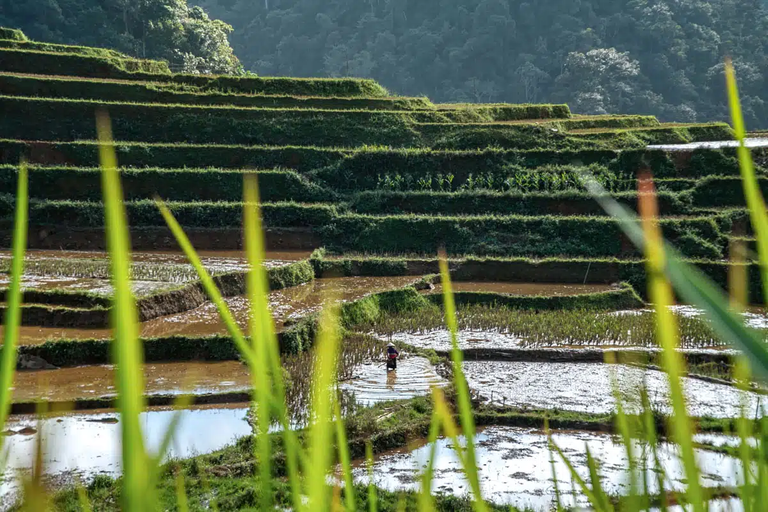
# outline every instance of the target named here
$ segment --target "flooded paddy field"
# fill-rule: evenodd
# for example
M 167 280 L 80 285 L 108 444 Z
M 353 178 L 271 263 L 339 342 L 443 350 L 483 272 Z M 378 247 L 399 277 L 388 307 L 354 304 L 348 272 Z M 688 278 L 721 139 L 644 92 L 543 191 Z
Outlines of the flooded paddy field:
M 343 302 L 359 299 L 369 294 L 403 287 L 416 281 L 413 276 L 395 276 L 393 277 L 358 277 L 322 278 L 297 286 L 270 292 L 269 302 L 277 328 L 281 329 L 285 321 L 300 318 L 320 310 L 326 298 L 334 298 Z M 152 319 L 141 324 L 141 337 L 156 337 L 176 335 L 202 336 L 226 334 L 227 330 L 220 318 L 213 302 L 206 302 L 200 307 L 180 313 Z M 108 339 L 112 332 L 108 329 L 53 328 L 30 326 L 21 327 L 20 345 L 36 345 L 52 339 Z M 246 328 L 249 314 L 248 299 L 244 296 L 232 296 L 224 299 L 241 328 Z
M 161 394 L 166 395 L 189 393 L 190 394 L 206 394 L 250 390 L 250 375 L 246 365 L 237 361 L 225 361 L 223 362 L 186 362 L 148 363 L 144 365 L 145 391 L 147 395 Z M 14 402 L 31 402 L 37 400 L 43 400 L 49 402 L 64 402 L 87 398 L 110 397 L 116 396 L 114 370 L 114 365 L 93 365 L 44 371 L 23 371 L 16 374 L 13 394 Z
M 534 429 L 494 426 L 480 429 L 475 438 L 477 463 L 483 497 L 493 502 L 541 511 L 552 510 L 555 497 L 547 438 L 544 432 Z M 610 495 L 626 495 L 629 491 L 626 448 L 611 435 L 574 431 L 554 432 L 553 440 L 563 450 L 581 477 L 589 481 L 589 471 L 586 463 L 585 443 L 589 448 L 594 458 L 601 462 L 600 469 L 604 490 Z M 374 464 L 374 483 L 389 490 L 420 489 L 419 478 L 429 456 L 430 446 L 423 445 L 377 455 Z M 469 494 L 469 486 L 450 440 L 441 437 L 437 441 L 432 492 L 463 496 Z M 698 449 L 696 455 L 701 471 L 701 483 L 705 486 L 735 486 L 740 482 L 741 464 L 737 459 L 724 454 Z M 665 489 L 671 491 L 685 490 L 685 473 L 674 446 L 663 442 L 659 448 L 660 463 L 666 475 Z M 556 458 L 555 469 L 563 504 L 567 506 L 588 506 L 588 499 L 578 491 L 574 494 L 569 470 L 560 458 Z M 645 452 L 640 463 L 651 467 L 647 470 L 652 494 L 659 492 L 650 452 Z M 358 482 L 368 482 L 364 464 L 360 461 L 353 472 Z
M 562 410 L 598 414 L 613 413 L 616 408 L 614 396 L 614 381 L 622 398 L 625 409 L 638 413 L 642 410 L 640 394 L 641 386 L 647 390 L 653 410 L 671 415 L 667 377 L 663 372 L 624 365 L 611 365 L 600 363 L 564 363 L 485 361 L 465 361 L 464 369 L 470 390 L 484 401 L 497 405 L 521 408 Z M 689 415 L 701 417 L 735 418 L 740 416 L 744 406 L 744 415 L 751 417 L 766 415 L 765 397 L 753 392 L 744 392 L 732 386 L 685 377 L 683 381 Z
M 39 290 L 44 291 L 59 290 L 69 292 L 85 292 L 106 297 L 111 296 L 113 291 L 111 282 L 106 279 L 25 274 L 23 278 L 22 290 Z M 139 298 L 178 288 L 180 283 L 148 280 L 133 280 L 131 284 L 135 296 Z M 10 274 L 0 274 L 0 288 L 6 288 L 10 283 Z
M 442 387 L 448 384 L 446 380 L 439 376 L 430 361 L 423 357 L 406 357 L 398 361 L 397 370 L 387 372 L 384 359 L 357 365 L 352 369 L 350 378 L 339 383 L 339 388 L 343 391 L 353 395 L 357 404 L 367 406 L 386 401 L 408 399 L 417 396 L 429 394 L 432 386 Z
M 42 435 L 43 441 L 42 460 L 47 480 L 56 481 L 56 476 L 69 483 L 78 477 L 86 481 L 99 474 L 117 477 L 121 472 L 120 422 L 118 413 L 108 411 L 96 411 L 87 413 L 73 413 L 41 419 L 31 416 L 12 416 L 7 423 L 4 447 L 8 455 L 5 475 L 0 482 L 0 504 L 10 506 L 19 490 L 20 479 L 30 474 L 35 455 L 37 436 Z M 252 430 L 246 419 L 248 404 L 235 404 L 230 406 L 198 407 L 182 411 L 180 424 L 166 458 L 181 458 L 214 451 L 233 443 L 239 438 L 251 434 Z M 149 453 L 156 453 L 175 411 L 169 408 L 154 408 L 141 413 L 140 420 Z

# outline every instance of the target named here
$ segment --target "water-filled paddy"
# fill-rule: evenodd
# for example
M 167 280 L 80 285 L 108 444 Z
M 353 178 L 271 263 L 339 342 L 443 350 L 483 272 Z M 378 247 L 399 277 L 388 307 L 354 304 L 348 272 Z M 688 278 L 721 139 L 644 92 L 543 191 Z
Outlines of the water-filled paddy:
M 144 366 L 145 390 L 147 395 L 188 393 L 195 394 L 220 393 L 250 389 L 250 376 L 246 365 L 236 361 L 222 362 L 189 362 L 149 363 Z M 112 397 L 116 395 L 113 365 L 94 365 L 43 371 L 24 371 L 16 373 L 13 397 L 15 402 L 28 402 L 40 399 L 53 402 L 62 402 L 85 398 Z
M 355 366 L 349 379 L 340 382 L 339 387 L 342 391 L 353 393 L 357 403 L 365 406 L 391 400 L 409 399 L 416 396 L 428 394 L 432 386 L 441 387 L 447 385 L 447 381 L 437 375 L 433 366 L 425 357 L 405 357 L 398 362 L 397 370 L 387 372 L 384 359 Z
M 19 488 L 19 477 L 28 474 L 32 466 L 37 435 L 42 434 L 45 442 L 43 449 L 43 465 L 45 473 L 48 477 L 64 474 L 70 479 L 77 476 L 87 479 L 98 474 L 117 476 L 121 473 L 120 425 L 117 414 L 113 412 L 96 412 L 85 414 L 75 413 L 38 420 L 32 417 L 11 417 L 5 428 L 10 434 L 5 439 L 5 448 L 8 454 L 7 472 L 0 484 L 0 503 L 11 505 L 11 497 Z M 247 409 L 241 405 L 193 408 L 183 411 L 178 430 L 167 456 L 175 458 L 187 457 L 217 450 L 252 432 L 246 418 Z M 139 415 L 148 449 L 153 453 L 158 449 L 165 431 L 174 413 L 173 409 L 152 409 Z
M 666 373 L 623 365 L 608 365 L 600 363 L 570 363 L 465 361 L 464 368 L 469 387 L 485 401 L 507 406 L 540 409 L 555 409 L 591 413 L 612 413 L 615 409 L 612 380 L 613 373 L 626 408 L 631 411 L 640 412 L 640 387 L 645 385 L 654 410 L 671 414 Z M 689 414 L 693 416 L 724 417 L 739 417 L 743 401 L 746 416 L 765 415 L 764 397 L 752 392 L 742 392 L 735 387 L 684 377 L 683 384 L 686 394 Z
M 276 324 L 279 330 L 286 320 L 300 318 L 320 310 L 326 298 L 333 298 L 344 302 L 359 299 L 369 294 L 403 287 L 417 279 L 412 276 L 396 276 L 394 277 L 350 277 L 318 279 L 301 285 L 270 292 L 269 301 Z M 160 317 L 141 324 L 141 337 L 156 337 L 176 335 L 203 336 L 228 333 L 213 303 L 207 302 L 201 306 L 182 313 Z M 105 329 L 43 328 L 31 326 L 22 328 L 20 343 L 29 345 L 42 343 L 48 339 L 105 339 L 111 337 L 111 330 Z M 248 302 L 245 296 L 235 296 L 224 299 L 241 328 L 246 328 L 249 314 Z
M 551 509 L 554 499 L 550 458 L 546 435 L 540 431 L 531 429 L 495 426 L 481 429 L 475 439 L 478 466 L 483 497 L 494 502 L 542 511 Z M 610 435 L 575 431 L 553 434 L 554 442 L 565 452 L 581 477 L 589 481 L 584 447 L 586 443 L 594 457 L 601 462 L 601 474 L 605 491 L 615 495 L 628 493 L 627 464 L 625 447 Z M 410 451 L 403 449 L 376 456 L 374 467 L 374 482 L 388 490 L 419 489 L 419 475 L 425 466 L 431 447 L 424 444 Z M 469 492 L 469 487 L 450 441 L 441 437 L 437 442 L 432 492 L 466 496 Z M 704 486 L 733 486 L 739 482 L 740 461 L 726 455 L 697 449 L 697 458 L 702 471 L 701 481 Z M 681 490 L 685 488 L 685 475 L 674 448 L 668 444 L 661 444 L 658 454 L 667 477 L 666 490 Z M 588 505 L 587 499 L 579 493 L 573 495 L 568 468 L 560 459 L 556 459 L 556 473 L 564 505 Z M 356 480 L 367 482 L 365 467 L 361 461 L 355 469 Z M 648 470 L 652 493 L 658 491 L 653 470 Z M 651 455 L 647 454 L 647 463 L 651 461 Z

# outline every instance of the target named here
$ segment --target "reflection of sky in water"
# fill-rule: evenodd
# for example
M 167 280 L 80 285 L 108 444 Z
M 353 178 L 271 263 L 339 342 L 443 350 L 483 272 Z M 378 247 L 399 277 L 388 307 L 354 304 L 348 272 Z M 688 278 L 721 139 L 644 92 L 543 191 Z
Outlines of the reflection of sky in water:
M 520 346 L 521 338 L 510 334 L 498 332 L 491 330 L 481 330 L 461 329 L 458 334 L 458 341 L 460 349 L 485 348 L 515 348 Z M 451 335 L 447 329 L 437 329 L 423 332 L 402 332 L 389 335 L 376 335 L 381 339 L 398 343 L 404 343 L 420 348 L 438 350 L 451 350 Z
M 696 142 L 684 144 L 650 145 L 646 147 L 649 149 L 660 149 L 668 151 L 672 150 L 676 150 L 711 149 L 734 147 L 739 145 L 739 141 L 730 140 L 728 141 L 712 141 Z M 768 138 L 761 137 L 745 138 L 745 146 L 751 148 L 764 147 L 768 146 Z
M 476 436 L 477 463 L 484 497 L 494 502 L 539 510 L 550 510 L 554 497 L 550 456 L 545 435 L 540 431 L 509 427 L 488 427 Z M 610 494 L 627 494 L 629 489 L 624 445 L 614 443 L 610 435 L 582 432 L 557 434 L 552 437 L 576 468 L 581 477 L 589 481 L 585 452 L 585 442 L 594 457 L 600 461 L 600 471 L 606 491 Z M 390 490 L 407 489 L 419 489 L 416 481 L 426 464 L 430 448 L 423 446 L 411 452 L 400 452 L 382 455 L 375 460 L 374 479 L 377 484 Z M 443 438 L 438 440 L 434 466 L 435 470 L 432 491 L 462 496 L 469 494 L 469 486 L 449 441 Z M 696 455 L 702 472 L 702 484 L 708 486 L 734 486 L 739 483 L 740 463 L 735 459 L 722 454 L 699 450 Z M 681 491 L 684 487 L 684 471 L 671 445 L 661 445 L 659 456 L 670 483 L 669 489 Z M 574 497 L 572 493 L 568 468 L 561 459 L 556 458 L 556 473 L 564 504 L 573 505 Z M 367 481 L 365 467 L 359 464 L 354 473 L 358 481 Z M 653 471 L 648 471 L 652 493 L 658 492 Z M 579 494 L 575 497 L 578 505 L 587 505 L 587 499 Z M 652 456 L 648 453 L 646 461 L 652 461 Z M 638 459 L 644 460 L 637 450 Z
M 594 413 L 612 413 L 615 406 L 611 376 L 613 372 L 627 408 L 640 412 L 640 397 L 639 390 L 644 380 L 653 408 L 670 414 L 667 378 L 663 372 L 622 365 L 608 365 L 600 363 L 573 363 L 466 361 L 463 366 L 470 389 L 480 394 L 483 399 L 509 406 L 556 409 Z M 694 416 L 727 417 L 736 417 L 740 415 L 741 399 L 746 398 L 746 414 L 754 417 L 758 403 L 765 412 L 764 400 L 760 401 L 760 395 L 752 392 L 745 393 L 734 387 L 685 377 L 683 381 L 689 413 Z
M 76 472 L 85 478 L 100 473 L 115 475 L 120 474 L 120 423 L 106 423 L 95 421 L 119 417 L 114 413 L 76 414 L 45 419 L 40 426 L 34 418 L 19 419 L 12 417 L 6 428 L 16 431 L 27 426 L 40 430 L 44 439 L 43 458 L 46 474 L 53 475 L 65 472 Z M 251 428 L 245 419 L 247 409 L 240 407 L 234 408 L 214 408 L 183 411 L 180 424 L 168 455 L 172 457 L 185 457 L 214 451 L 230 444 L 238 438 L 251 434 Z M 9 456 L 7 465 L 8 477 L 0 486 L 0 497 L 12 492 L 18 487 L 12 475 L 26 474 L 33 464 L 37 435 L 17 435 L 6 436 L 4 444 Z M 172 410 L 153 410 L 141 414 L 141 423 L 149 452 L 155 453 L 174 413 Z
M 384 360 L 360 365 L 355 367 L 352 378 L 338 384 L 341 390 L 354 393 L 356 402 L 366 406 L 385 401 L 407 399 L 429 393 L 432 385 L 444 386 L 448 383 L 436 374 L 435 369 L 427 359 L 422 357 L 409 357 L 398 360 L 396 371 L 387 371 Z

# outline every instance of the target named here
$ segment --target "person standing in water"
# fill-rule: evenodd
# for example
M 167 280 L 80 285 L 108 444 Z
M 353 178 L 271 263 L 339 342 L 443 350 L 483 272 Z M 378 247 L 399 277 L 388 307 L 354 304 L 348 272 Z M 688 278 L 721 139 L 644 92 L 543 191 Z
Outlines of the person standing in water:
M 388 370 L 395 370 L 397 366 L 397 358 L 399 354 L 393 343 L 389 343 L 387 347 L 387 363 L 386 365 Z

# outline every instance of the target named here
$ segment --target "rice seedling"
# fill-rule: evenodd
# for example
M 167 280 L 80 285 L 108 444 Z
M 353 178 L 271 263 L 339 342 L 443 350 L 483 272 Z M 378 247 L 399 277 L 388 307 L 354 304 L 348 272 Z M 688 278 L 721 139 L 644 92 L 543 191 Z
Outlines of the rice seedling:
M 617 313 L 598 312 L 591 310 L 565 310 L 543 311 L 519 310 L 491 305 L 464 305 L 457 308 L 458 324 L 461 330 L 496 332 L 507 334 L 520 338 L 519 345 L 528 347 L 563 346 L 630 346 L 657 347 L 655 336 L 655 317 L 648 311 Z M 434 331 L 437 337 L 444 328 L 444 314 L 441 308 L 429 307 L 406 313 L 384 313 L 374 322 L 364 323 L 354 327 L 355 331 L 375 333 L 383 337 L 396 337 L 405 333 L 427 334 Z M 724 347 L 728 344 L 717 336 L 708 320 L 700 316 L 691 316 L 687 313 L 677 312 L 673 314 L 680 327 L 681 348 L 701 348 Z M 761 329 L 761 336 L 768 339 L 768 331 Z

